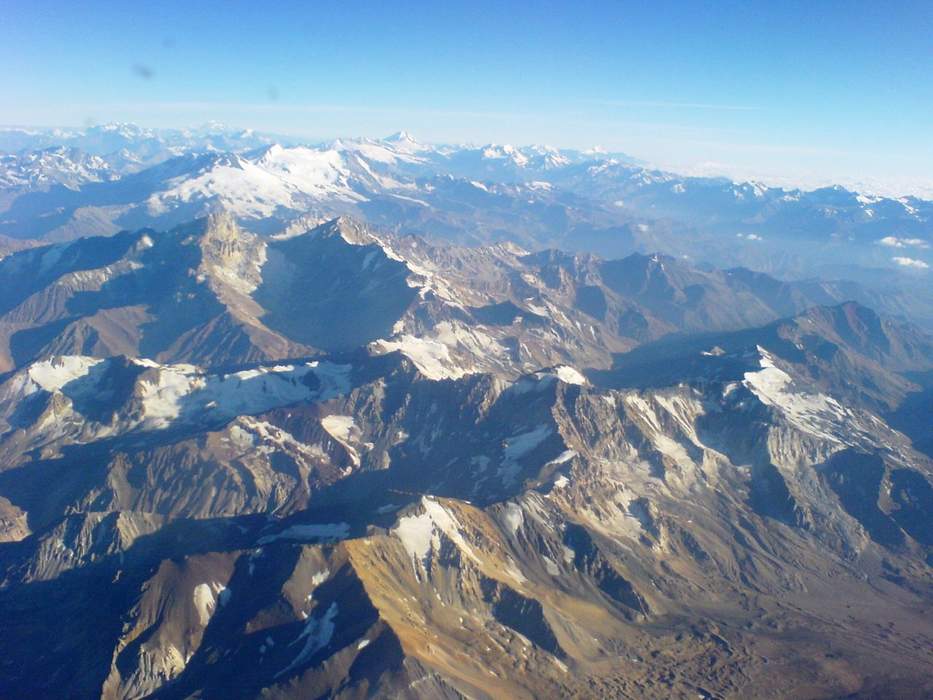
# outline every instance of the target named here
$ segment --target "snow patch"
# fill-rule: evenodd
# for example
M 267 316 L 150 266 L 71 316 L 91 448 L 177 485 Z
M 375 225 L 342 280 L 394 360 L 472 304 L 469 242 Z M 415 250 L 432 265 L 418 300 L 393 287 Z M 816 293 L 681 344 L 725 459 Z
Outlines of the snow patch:
M 541 424 L 532 430 L 512 437 L 508 438 L 504 449 L 504 456 L 506 460 L 515 460 L 519 459 L 534 449 L 546 439 L 552 432 L 552 428 L 545 424 Z
M 321 420 L 322 427 L 339 443 L 347 450 L 351 459 L 355 466 L 360 466 L 361 461 L 358 452 L 351 442 L 357 442 L 356 436 L 359 432 L 352 416 L 334 415 L 330 415 Z
M 200 624 L 203 626 L 207 625 L 217 606 L 217 596 L 221 598 L 226 590 L 224 586 L 217 582 L 212 582 L 208 583 L 200 583 L 194 588 L 193 595 L 193 600 L 195 608 L 198 614 Z
M 513 502 L 505 503 L 503 513 L 503 517 L 510 532 L 514 535 L 522 525 L 524 521 L 523 511 L 519 505 Z
M 349 392 L 349 366 L 322 362 L 311 362 L 300 365 L 279 365 L 271 367 L 261 367 L 225 374 L 204 374 L 195 366 L 186 364 L 160 365 L 148 360 L 133 360 L 136 364 L 157 370 L 148 378 L 141 381 L 139 387 L 141 410 L 138 424 L 130 427 L 146 430 L 163 429 L 178 421 L 201 420 L 207 414 L 220 420 L 229 419 L 236 416 L 261 413 L 270 409 L 304 400 L 326 400 Z M 313 390 L 303 381 L 312 373 L 320 380 L 318 388 Z
M 417 515 L 411 515 L 400 518 L 396 527 L 392 532 L 399 539 L 410 556 L 416 560 L 424 562 L 431 550 L 432 540 L 435 536 L 434 522 L 427 511 Z
M 583 374 L 573 367 L 567 366 L 558 366 L 555 371 L 558 378 L 565 383 L 579 385 L 585 385 L 587 381 Z
M 461 526 L 457 518 L 441 504 L 431 497 L 423 496 L 421 501 L 422 513 L 415 515 L 410 515 L 400 518 L 395 528 L 391 531 L 400 541 L 415 563 L 420 563 L 424 566 L 428 566 L 430 553 L 440 548 L 440 535 L 444 534 L 462 551 L 473 560 L 479 562 L 478 558 L 463 536 Z
M 832 432 L 851 414 L 834 399 L 825 395 L 796 392 L 792 390 L 793 381 L 790 375 L 775 365 L 773 356 L 759 345 L 760 359 L 760 371 L 745 373 L 743 384 L 765 404 L 781 412 L 798 428 L 815 436 L 835 442 L 841 442 Z
M 557 465 L 565 464 L 574 458 L 578 453 L 574 450 L 570 450 L 568 449 L 563 452 L 557 457 L 549 462 L 548 462 L 546 466 Z
M 29 366 L 27 373 L 30 380 L 41 389 L 51 392 L 61 390 L 63 386 L 76 379 L 86 376 L 92 367 L 94 367 L 105 360 L 82 356 L 61 356 L 37 362 Z
M 291 643 L 291 647 L 304 639 L 304 644 L 300 652 L 286 668 L 276 674 L 276 678 L 283 676 L 307 663 L 317 651 L 321 650 L 329 644 L 335 630 L 335 619 L 339 610 L 337 603 L 332 602 L 322 617 L 310 617 L 306 619 L 305 625 L 298 637 Z
M 539 446 L 544 440 L 552 434 L 552 428 L 544 423 L 531 430 L 506 439 L 503 451 L 503 460 L 498 472 L 506 484 L 513 484 L 520 469 L 519 460 Z
M 410 359 L 424 376 L 432 380 L 457 379 L 467 374 L 467 370 L 457 366 L 451 357 L 447 345 L 439 341 L 420 338 L 412 335 L 405 334 L 393 340 L 378 340 L 371 344 L 374 351 L 380 354 L 396 351 L 400 352 Z

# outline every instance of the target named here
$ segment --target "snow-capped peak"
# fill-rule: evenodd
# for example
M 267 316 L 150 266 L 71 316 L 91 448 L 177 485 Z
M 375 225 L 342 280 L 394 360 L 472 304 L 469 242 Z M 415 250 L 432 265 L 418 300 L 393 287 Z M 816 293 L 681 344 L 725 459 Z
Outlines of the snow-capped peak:
M 410 154 L 422 151 L 429 150 L 429 147 L 420 143 L 414 138 L 410 132 L 402 130 L 382 139 L 383 143 L 388 145 L 397 152 Z
M 412 143 L 417 143 L 416 139 L 408 132 L 404 130 L 401 130 L 383 139 L 384 141 L 392 143 L 399 143 L 403 142 Z

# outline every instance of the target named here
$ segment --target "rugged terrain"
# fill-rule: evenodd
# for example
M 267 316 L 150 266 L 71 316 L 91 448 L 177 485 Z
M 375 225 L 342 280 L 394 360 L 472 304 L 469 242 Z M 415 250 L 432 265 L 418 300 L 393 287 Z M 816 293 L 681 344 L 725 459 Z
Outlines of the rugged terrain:
M 163 698 L 438 697 L 807 698 L 930 696 L 933 643 L 933 470 L 928 441 L 933 341 L 922 330 L 865 306 L 884 299 L 835 283 L 785 282 L 743 269 L 722 271 L 653 253 L 614 260 L 500 243 L 466 249 L 376 229 L 345 217 L 268 236 L 244 230 L 233 215 L 217 215 L 164 230 L 149 229 L 19 251 L 0 261 L 0 576 L 0 696 Z

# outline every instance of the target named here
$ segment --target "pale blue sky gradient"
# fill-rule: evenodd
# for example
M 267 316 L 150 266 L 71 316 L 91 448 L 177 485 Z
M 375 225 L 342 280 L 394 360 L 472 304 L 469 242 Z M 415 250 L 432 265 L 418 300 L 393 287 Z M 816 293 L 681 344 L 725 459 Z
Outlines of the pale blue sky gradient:
M 150 126 L 191 126 L 208 120 L 319 139 L 343 135 L 382 136 L 404 127 L 425 141 L 540 142 L 569 147 L 605 146 L 669 167 L 771 177 L 933 182 L 933 2 L 778 2 L 714 3 L 542 2 L 352 3 L 201 2 L 115 3 L 5 0 L 0 11 L 0 83 L 3 91 L 0 124 L 74 125 L 127 120 Z

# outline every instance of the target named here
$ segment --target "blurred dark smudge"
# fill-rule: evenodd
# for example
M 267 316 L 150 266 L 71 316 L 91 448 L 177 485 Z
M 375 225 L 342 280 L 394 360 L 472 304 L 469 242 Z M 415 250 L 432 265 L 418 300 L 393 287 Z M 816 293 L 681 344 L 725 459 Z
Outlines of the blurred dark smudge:
M 154 76 L 154 71 L 149 67 L 143 64 L 135 64 L 132 66 L 132 70 L 135 75 L 143 79 L 148 80 L 152 79 Z

